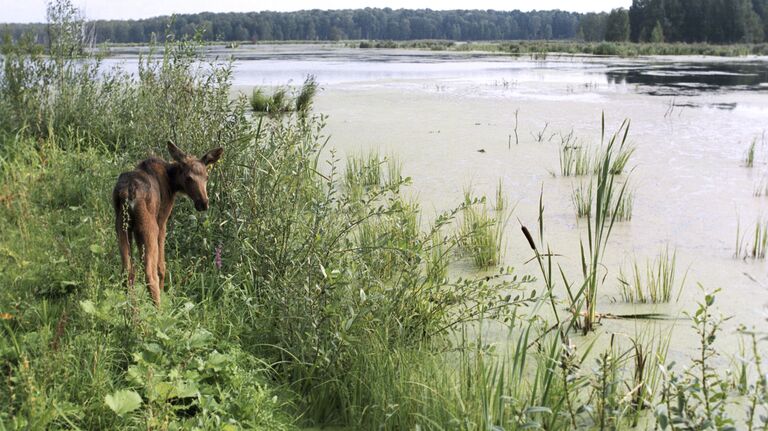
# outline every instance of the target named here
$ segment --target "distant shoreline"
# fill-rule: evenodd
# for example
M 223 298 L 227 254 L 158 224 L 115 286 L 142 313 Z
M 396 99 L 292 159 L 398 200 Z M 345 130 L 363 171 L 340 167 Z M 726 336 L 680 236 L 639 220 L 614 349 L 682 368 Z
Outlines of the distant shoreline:
M 589 42 L 570 40 L 561 41 L 543 40 L 491 41 L 474 41 L 468 42 L 444 40 L 414 40 L 402 41 L 380 40 L 347 40 L 337 41 L 294 40 L 290 41 L 279 41 L 205 42 L 206 46 L 221 46 L 227 49 L 234 49 L 256 45 L 312 45 L 359 49 L 406 49 L 436 51 L 495 53 L 505 55 L 530 55 L 541 60 L 548 55 L 583 55 L 628 57 L 651 56 L 702 56 L 727 57 L 768 56 L 768 43 L 754 44 L 728 44 L 724 45 L 704 43 L 646 43 L 624 42 Z M 141 43 L 111 43 L 98 45 L 110 53 L 114 49 L 149 46 Z

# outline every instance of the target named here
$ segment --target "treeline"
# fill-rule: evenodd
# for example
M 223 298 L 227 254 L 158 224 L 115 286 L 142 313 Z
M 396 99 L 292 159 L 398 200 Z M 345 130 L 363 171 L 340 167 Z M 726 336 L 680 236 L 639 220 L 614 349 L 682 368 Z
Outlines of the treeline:
M 634 0 L 628 13 L 631 32 L 631 40 L 641 42 L 668 42 L 757 43 L 765 41 L 768 34 L 768 0 Z
M 188 14 L 137 20 L 98 20 L 92 22 L 92 36 L 95 43 L 146 43 L 154 40 L 163 41 L 166 34 L 173 34 L 176 38 L 189 37 L 201 30 L 203 41 L 263 41 L 314 40 L 333 41 L 353 39 L 406 40 L 419 39 L 474 40 L 531 39 L 570 39 L 576 37 L 580 14 L 562 11 L 506 12 L 499 11 L 463 10 L 445 11 L 365 8 L 356 10 L 310 10 L 293 12 L 209 13 Z M 16 24 L 9 27 L 16 38 L 30 29 L 42 40 L 46 39 L 45 26 L 41 24 Z
M 204 41 L 272 41 L 303 40 L 334 41 L 354 39 L 391 40 L 439 39 L 462 41 L 495 40 L 558 40 L 662 42 L 762 43 L 768 34 L 768 0 L 634 0 L 630 9 L 615 9 L 609 13 L 592 13 L 582 14 L 557 10 L 524 12 L 519 11 L 467 10 L 446 11 L 366 8 L 354 10 L 309 10 L 293 12 L 204 13 L 167 16 L 138 20 L 96 20 L 87 26 L 91 43 L 147 43 L 153 41 L 163 42 L 168 34 L 178 39 L 200 35 Z M 39 43 L 46 43 L 48 36 L 46 24 L 10 24 L 5 26 L 15 40 L 26 32 L 34 33 Z

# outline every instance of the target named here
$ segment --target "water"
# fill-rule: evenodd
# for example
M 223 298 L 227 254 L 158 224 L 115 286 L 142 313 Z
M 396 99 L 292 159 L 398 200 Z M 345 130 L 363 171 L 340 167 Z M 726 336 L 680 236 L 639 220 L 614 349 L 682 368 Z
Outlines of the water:
M 579 240 L 586 237 L 586 223 L 577 219 L 571 200 L 572 189 L 582 179 L 557 176 L 560 136 L 573 131 L 583 145 L 599 143 L 601 115 L 604 111 L 608 131 L 615 130 L 624 118 L 631 119 L 630 140 L 638 147 L 631 161 L 630 188 L 635 196 L 633 220 L 616 225 L 604 259 L 606 282 L 599 295 L 599 313 L 659 312 L 684 319 L 657 324 L 631 320 L 606 320 L 599 331 L 633 335 L 649 329 L 675 329 L 670 355 L 677 360 L 690 354 L 696 343 L 681 312 L 694 310 L 702 295 L 698 282 L 708 290 L 721 288 L 716 304 L 725 315 L 734 316 L 726 326 L 721 348 L 728 354 L 737 353 L 735 329 L 739 324 L 764 330 L 768 328 L 768 267 L 764 261 L 734 259 L 737 225 L 749 231 L 757 220 L 768 216 L 768 197 L 753 197 L 753 190 L 768 177 L 768 149 L 762 135 L 768 128 L 768 58 L 729 59 L 690 57 L 624 59 L 550 55 L 545 60 L 473 53 L 343 49 L 324 46 L 280 45 L 213 50 L 211 55 L 235 56 L 234 90 L 248 94 L 254 85 L 300 84 L 309 73 L 315 75 L 322 86 L 314 110 L 328 115 L 329 143 L 343 154 L 369 148 L 398 155 L 404 163 L 403 173 L 414 178 L 411 192 L 429 215 L 459 204 L 466 185 L 491 197 L 500 178 L 516 211 L 507 229 L 505 262 L 521 273 L 539 274 L 527 245 L 516 220 L 536 227 L 539 193 L 544 190 L 546 238 L 571 280 L 580 281 Z M 667 246 L 677 250 L 678 281 L 688 272 L 680 301 L 658 306 L 620 304 L 616 276 L 636 259 L 641 266 Z M 744 155 L 750 143 L 757 139 L 756 167 L 744 168 Z M 135 56 L 108 60 L 135 68 Z M 515 111 L 519 111 L 519 145 L 514 144 Z M 543 130 L 543 143 L 533 139 Z

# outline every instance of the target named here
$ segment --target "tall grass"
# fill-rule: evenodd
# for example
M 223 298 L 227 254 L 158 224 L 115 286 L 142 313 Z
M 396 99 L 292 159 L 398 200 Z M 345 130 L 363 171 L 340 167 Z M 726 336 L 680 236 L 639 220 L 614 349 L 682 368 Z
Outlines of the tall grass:
M 480 199 L 472 199 L 471 204 L 466 205 L 462 213 L 462 220 L 459 233 L 464 250 L 477 268 L 487 268 L 499 264 L 502 258 L 502 252 L 504 248 L 504 232 L 511 213 L 508 209 L 501 209 L 491 210 L 484 197 Z
M 315 75 L 309 75 L 305 80 L 295 101 L 295 110 L 301 114 L 306 115 L 312 107 L 313 101 L 318 89 L 318 84 Z
M 583 182 L 579 182 L 572 190 L 571 200 L 576 212 L 578 218 L 589 217 L 591 214 L 593 198 L 593 185 L 591 181 L 589 183 Z
M 741 224 L 737 222 L 736 241 L 736 250 L 734 254 L 735 258 L 740 258 L 765 259 L 768 248 L 768 220 L 757 220 L 754 225 L 754 229 L 741 233 Z
M 576 145 L 576 141 L 564 141 L 560 148 L 559 156 L 560 172 L 562 176 L 578 176 L 587 175 L 593 172 L 593 161 L 594 155 L 588 146 Z
M 602 283 L 600 273 L 602 266 L 601 262 L 614 224 L 618 221 L 619 207 L 622 203 L 626 191 L 627 181 L 619 186 L 612 172 L 615 161 L 621 154 L 621 149 L 625 147 L 629 131 L 629 121 L 625 120 L 603 148 L 602 157 L 596 171 L 595 188 L 595 203 L 592 215 L 588 220 L 587 244 L 581 243 L 581 251 L 582 273 L 584 281 L 581 289 L 584 293 L 585 313 L 580 326 L 585 333 L 593 330 L 597 316 L 597 294 Z M 601 125 L 601 142 L 605 141 L 605 119 L 603 114 Z
M 497 184 L 495 194 L 495 204 L 494 209 L 497 211 L 503 211 L 507 210 L 509 205 L 507 197 L 504 188 L 503 181 L 500 177 Z
M 745 153 L 744 159 L 744 163 L 746 167 L 751 168 L 754 166 L 755 157 L 757 140 L 755 138 L 747 149 Z
M 382 166 L 385 162 L 380 157 L 377 151 L 370 151 L 365 154 L 361 153 L 349 155 L 346 162 L 345 181 L 346 185 L 351 188 L 356 185 L 367 187 L 377 187 L 383 184 L 383 177 Z M 396 174 L 396 168 L 393 167 L 394 172 L 389 172 Z M 390 184 L 393 178 L 389 178 Z
M 668 245 L 651 261 L 647 261 L 643 272 L 636 260 L 632 266 L 630 275 L 626 276 L 622 270 L 617 278 L 621 289 L 620 294 L 622 301 L 633 303 L 660 303 L 669 302 L 675 289 L 678 299 L 684 287 L 686 275 L 678 285 L 675 281 L 676 273 L 676 250 L 670 255 Z
M 266 90 L 260 87 L 255 87 L 252 92 L 250 103 L 251 107 L 254 112 L 270 114 L 271 115 L 282 115 L 291 112 L 296 112 L 300 116 L 306 116 L 310 111 L 315 97 L 319 87 L 318 83 L 314 75 L 308 75 L 296 96 L 292 100 L 290 93 L 295 94 L 295 90 L 291 90 L 284 86 L 280 86 L 273 89 L 271 95 L 267 95 Z
M 614 208 L 610 214 L 610 215 L 614 215 L 615 210 L 615 220 L 618 222 L 626 221 L 630 221 L 632 218 L 633 209 L 634 205 L 634 194 L 633 190 L 627 190 L 619 197 L 617 197 L 618 201 L 613 206 Z
M 405 179 L 402 175 L 402 162 L 398 156 L 394 154 L 390 154 L 385 160 L 387 171 L 386 179 L 386 183 L 389 185 L 400 183 Z

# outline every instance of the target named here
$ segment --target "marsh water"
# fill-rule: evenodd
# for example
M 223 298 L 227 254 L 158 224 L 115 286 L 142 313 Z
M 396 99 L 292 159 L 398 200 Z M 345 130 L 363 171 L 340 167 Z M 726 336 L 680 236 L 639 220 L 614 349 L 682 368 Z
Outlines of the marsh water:
M 686 356 L 697 345 L 683 312 L 693 311 L 703 295 L 697 283 L 707 290 L 721 289 L 716 304 L 724 315 L 731 316 L 720 343 L 724 353 L 738 354 L 736 328 L 740 325 L 768 330 L 768 265 L 765 260 L 734 258 L 738 227 L 752 235 L 756 221 L 768 219 L 768 197 L 753 195 L 768 177 L 768 102 L 768 58 L 649 57 L 628 59 L 549 55 L 544 59 L 487 54 L 396 50 L 352 49 L 319 45 L 262 45 L 212 53 L 235 58 L 235 89 L 249 95 L 252 86 L 299 85 L 309 73 L 315 75 L 322 88 L 316 99 L 314 111 L 328 115 L 326 131 L 339 156 L 373 148 L 383 155 L 396 154 L 403 163 L 403 174 L 414 178 L 409 191 L 425 211 L 425 225 L 431 215 L 459 204 L 467 187 L 492 199 L 499 179 L 515 209 L 506 229 L 504 263 L 522 274 L 540 274 L 535 263 L 526 263 L 532 256 L 517 220 L 531 227 L 537 226 L 539 193 L 543 193 L 545 238 L 572 281 L 580 281 L 579 241 L 586 238 L 586 220 L 577 218 L 571 199 L 573 187 L 587 177 L 561 177 L 558 170 L 561 137 L 572 132 L 581 145 L 598 146 L 603 111 L 608 133 L 614 131 L 624 119 L 631 119 L 630 140 L 636 147 L 628 180 L 634 199 L 632 220 L 615 225 L 604 259 L 605 283 L 599 294 L 598 312 L 618 314 L 659 312 L 670 320 L 603 319 L 600 332 L 632 334 L 673 329 L 670 356 L 675 359 Z M 621 268 L 627 275 L 634 261 L 644 270 L 645 262 L 658 256 L 665 247 L 677 251 L 677 282 L 686 280 L 678 301 L 657 305 L 621 303 L 617 278 Z M 744 159 L 749 145 L 756 140 L 755 167 L 746 167 Z M 135 56 L 117 56 L 108 62 L 135 63 Z M 490 337 L 503 342 L 504 331 L 491 331 Z M 453 269 L 458 272 L 474 271 L 468 263 Z M 519 144 L 513 138 L 517 112 Z

